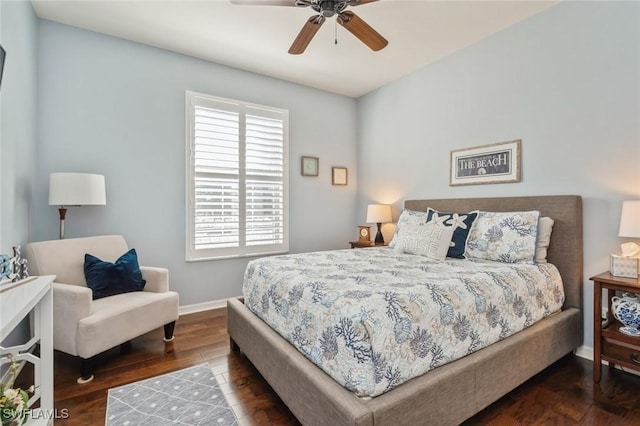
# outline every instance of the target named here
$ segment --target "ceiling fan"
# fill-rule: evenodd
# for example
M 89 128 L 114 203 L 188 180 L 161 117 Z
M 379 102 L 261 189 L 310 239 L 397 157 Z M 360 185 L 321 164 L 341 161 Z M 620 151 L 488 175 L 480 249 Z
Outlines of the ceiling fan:
M 289 54 L 299 54 L 303 53 L 319 29 L 328 17 L 336 16 L 337 23 L 341 25 L 372 50 L 377 51 L 381 50 L 388 44 L 387 40 L 353 12 L 345 9 L 350 6 L 358 6 L 379 0 L 230 0 L 232 4 L 243 5 L 293 6 L 298 7 L 310 7 L 319 14 L 313 16 L 308 19 L 289 49 Z

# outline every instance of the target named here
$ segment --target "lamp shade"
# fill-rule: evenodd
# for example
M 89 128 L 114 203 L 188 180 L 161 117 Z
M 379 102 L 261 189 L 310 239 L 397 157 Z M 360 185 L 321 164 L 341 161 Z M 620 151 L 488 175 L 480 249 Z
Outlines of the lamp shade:
M 366 222 L 371 223 L 386 223 L 392 221 L 391 207 L 390 205 L 376 204 L 369 204 L 367 210 L 367 215 Z
M 103 175 L 80 173 L 51 173 L 49 187 L 49 205 L 69 206 L 92 205 L 106 205 L 105 179 Z
M 635 200 L 631 201 L 624 201 L 622 207 L 619 231 L 619 236 L 623 237 L 640 238 L 640 200 Z

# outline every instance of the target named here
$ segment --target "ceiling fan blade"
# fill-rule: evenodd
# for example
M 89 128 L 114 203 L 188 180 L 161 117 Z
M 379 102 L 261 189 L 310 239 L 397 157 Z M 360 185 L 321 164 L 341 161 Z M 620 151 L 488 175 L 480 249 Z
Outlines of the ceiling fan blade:
M 296 6 L 296 0 L 229 0 L 232 4 L 241 5 L 250 5 L 271 6 Z
M 319 29 L 325 21 L 326 18 L 320 15 L 310 17 L 305 24 L 292 44 L 288 52 L 291 54 L 299 54 L 303 53 Z
M 347 3 L 350 6 L 357 6 L 369 3 L 379 1 L 377 0 L 348 0 Z
M 383 37 L 363 20 L 353 13 L 354 12 L 346 11 L 337 16 L 338 23 L 350 32 L 371 49 L 377 52 L 387 46 L 388 41 Z

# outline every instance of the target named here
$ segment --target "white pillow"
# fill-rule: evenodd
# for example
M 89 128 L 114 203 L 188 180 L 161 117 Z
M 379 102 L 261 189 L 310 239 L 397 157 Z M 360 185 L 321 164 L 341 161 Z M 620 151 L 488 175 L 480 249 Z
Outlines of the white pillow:
M 472 225 L 467 241 L 465 252 L 465 257 L 508 263 L 534 263 L 540 211 L 503 212 L 485 212 L 481 211 Z
M 549 246 L 552 230 L 554 224 L 554 220 L 548 217 L 540 217 L 538 224 L 538 234 L 536 243 L 535 260 L 536 263 L 547 263 L 546 256 L 547 258 L 547 250 Z
M 403 209 L 398 219 L 393 237 L 389 244 L 389 247 L 395 247 L 397 235 L 401 232 L 403 226 L 408 225 L 414 225 L 426 223 L 427 217 L 427 212 L 414 211 L 407 209 Z
M 422 224 L 404 224 L 394 238 L 396 250 L 407 253 L 425 256 L 432 259 L 439 260 L 445 260 L 454 231 L 454 227 L 447 227 L 433 223 L 424 223 Z

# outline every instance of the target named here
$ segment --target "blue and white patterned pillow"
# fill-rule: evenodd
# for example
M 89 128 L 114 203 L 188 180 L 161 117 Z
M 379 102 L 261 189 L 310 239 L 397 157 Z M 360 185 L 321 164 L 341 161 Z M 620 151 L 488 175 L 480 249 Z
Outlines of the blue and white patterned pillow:
M 427 223 L 437 223 L 453 227 L 454 229 L 453 235 L 450 246 L 447 253 L 447 256 L 453 258 L 464 258 L 465 248 L 469 232 L 473 223 L 477 216 L 478 211 L 474 211 L 466 213 L 444 213 L 428 208 L 427 211 Z
M 395 246 L 399 232 L 402 232 L 403 225 L 415 225 L 422 224 L 426 223 L 427 212 L 414 211 L 407 209 L 403 209 L 399 217 L 395 230 L 394 235 L 390 243 L 389 242 L 389 247 L 395 247 Z
M 466 245 L 465 256 L 469 258 L 482 259 L 508 263 L 534 263 L 540 211 L 504 212 L 484 212 L 480 211 L 471 228 Z

